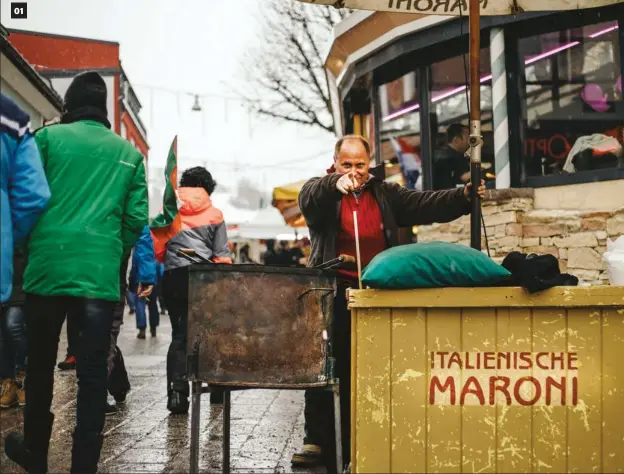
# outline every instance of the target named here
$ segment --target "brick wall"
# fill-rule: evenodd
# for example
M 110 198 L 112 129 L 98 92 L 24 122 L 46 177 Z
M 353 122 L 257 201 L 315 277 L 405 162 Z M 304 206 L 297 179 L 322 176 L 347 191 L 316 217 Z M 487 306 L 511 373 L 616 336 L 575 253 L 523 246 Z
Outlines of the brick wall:
M 483 203 L 483 211 L 491 255 L 497 262 L 501 262 L 506 255 L 512 251 L 520 251 L 526 253 L 551 254 L 559 259 L 561 271 L 576 275 L 583 284 L 608 284 L 608 277 L 602 255 L 606 250 L 607 237 L 613 240 L 624 233 L 624 207 L 613 211 L 582 211 L 533 209 L 533 191 L 529 189 L 490 190 Z M 470 218 L 467 216 L 452 223 L 418 227 L 418 242 L 441 241 L 470 245 Z M 482 248 L 486 250 L 485 239 L 482 236 Z

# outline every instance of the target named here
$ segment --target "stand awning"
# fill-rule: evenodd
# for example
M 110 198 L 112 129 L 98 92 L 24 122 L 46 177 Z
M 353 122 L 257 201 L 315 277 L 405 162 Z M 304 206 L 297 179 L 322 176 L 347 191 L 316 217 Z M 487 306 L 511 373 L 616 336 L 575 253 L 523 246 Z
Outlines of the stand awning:
M 301 189 L 307 180 L 304 180 L 274 188 L 272 205 L 280 211 L 287 225 L 297 228 L 306 226 L 305 220 L 298 206 L 298 196 Z

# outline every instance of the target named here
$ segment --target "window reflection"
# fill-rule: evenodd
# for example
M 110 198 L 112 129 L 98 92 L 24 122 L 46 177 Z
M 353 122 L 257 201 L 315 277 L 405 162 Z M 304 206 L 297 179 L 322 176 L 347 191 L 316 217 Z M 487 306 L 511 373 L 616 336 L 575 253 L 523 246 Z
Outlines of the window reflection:
M 380 154 L 382 162 L 386 163 L 386 176 L 389 180 L 399 182 L 412 189 L 422 190 L 422 178 L 421 145 L 420 130 L 421 132 L 418 98 L 419 97 L 417 76 L 416 72 L 411 72 L 395 80 L 379 87 L 381 113 L 382 119 L 380 128 L 381 132 L 381 147 Z
M 460 55 L 430 65 L 430 107 L 432 128 L 433 150 L 432 172 L 434 189 L 446 189 L 464 185 L 470 178 L 469 158 L 465 155 L 468 149 L 468 127 L 469 119 L 468 110 L 469 92 L 466 87 L 468 74 L 468 58 Z M 481 115 L 484 144 L 482 148 L 482 167 L 485 180 L 494 180 L 494 155 L 493 148 L 491 74 L 489 48 L 483 48 L 480 54 L 481 88 Z
M 617 21 L 613 21 L 553 32 L 521 39 L 519 43 L 519 51 L 524 71 L 525 86 L 522 97 L 524 135 L 523 160 L 525 172 L 529 176 L 539 176 L 574 172 L 605 168 L 622 167 L 622 135 L 623 113 L 618 103 L 622 100 L 622 84 Z

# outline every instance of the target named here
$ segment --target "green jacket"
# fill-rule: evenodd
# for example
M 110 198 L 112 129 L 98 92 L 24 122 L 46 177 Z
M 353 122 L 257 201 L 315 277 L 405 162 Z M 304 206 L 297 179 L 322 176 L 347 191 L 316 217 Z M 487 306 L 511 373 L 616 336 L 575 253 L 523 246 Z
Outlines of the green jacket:
M 45 296 L 68 296 L 118 301 L 120 297 L 119 273 L 122 260 L 128 257 L 143 227 L 148 224 L 148 205 L 146 175 L 143 157 L 131 144 L 98 122 L 85 120 L 67 124 L 54 125 L 40 129 L 35 136 L 42 158 L 51 193 L 51 197 L 46 210 L 31 234 L 28 245 L 28 263 L 24 278 L 24 291 Z

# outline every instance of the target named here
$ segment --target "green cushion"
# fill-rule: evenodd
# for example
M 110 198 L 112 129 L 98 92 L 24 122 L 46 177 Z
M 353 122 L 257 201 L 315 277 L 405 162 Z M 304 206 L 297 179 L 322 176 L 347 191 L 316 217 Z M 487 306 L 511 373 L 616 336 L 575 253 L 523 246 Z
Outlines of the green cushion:
M 445 287 L 476 287 L 493 285 L 499 283 L 505 278 L 510 276 L 510 272 L 481 252 L 466 246 L 441 242 L 431 242 L 400 246 L 389 249 L 376 256 L 365 269 L 362 276 L 363 284 L 372 288 L 391 289 L 432 288 Z

